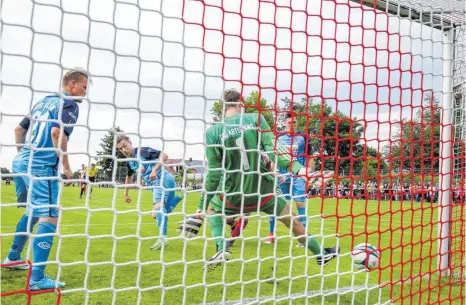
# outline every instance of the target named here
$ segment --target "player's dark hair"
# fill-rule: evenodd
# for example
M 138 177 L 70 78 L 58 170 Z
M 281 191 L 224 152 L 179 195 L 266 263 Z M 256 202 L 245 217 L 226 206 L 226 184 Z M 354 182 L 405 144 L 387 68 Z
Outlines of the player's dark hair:
M 116 145 L 117 144 L 121 143 L 120 142 L 125 140 L 130 141 L 130 138 L 128 136 L 124 135 L 119 135 L 121 136 L 118 136 Z
M 291 112 L 287 112 L 285 116 L 285 119 L 291 118 L 292 117 L 292 113 Z
M 88 73 L 84 70 L 80 68 L 76 68 L 69 71 L 64 75 L 62 82 L 62 86 L 64 86 L 68 85 L 69 82 L 74 80 L 77 81 L 78 81 L 84 78 L 88 79 Z
M 226 103 L 226 106 L 227 108 L 231 107 L 236 106 L 237 102 L 238 104 L 242 98 L 241 95 L 236 89 L 232 88 L 233 89 L 226 89 L 223 94 L 223 99 Z

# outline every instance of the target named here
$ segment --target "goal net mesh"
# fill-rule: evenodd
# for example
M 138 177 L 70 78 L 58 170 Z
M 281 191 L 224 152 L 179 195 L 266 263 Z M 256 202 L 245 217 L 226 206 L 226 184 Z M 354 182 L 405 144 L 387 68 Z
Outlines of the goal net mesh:
M 464 304 L 466 153 L 466 134 L 464 1 L 448 1 L 248 0 L 141 0 L 33 1 L 1 1 L 0 99 L 1 223 L 1 256 L 6 257 L 24 208 L 17 201 L 11 163 L 16 154 L 15 127 L 42 97 L 60 91 L 63 74 L 74 67 L 83 67 L 91 76 L 87 97 L 80 105 L 80 116 L 68 143 L 69 158 L 76 178 L 70 186 L 60 182 L 58 229 L 45 273 L 66 283 L 65 289 L 31 292 L 26 288 L 31 273 L 2 269 L 1 292 L 5 304 L 230 304 L 295 303 L 302 304 Z M 306 247 L 297 247 L 298 242 L 289 229 L 277 221 L 273 243 L 265 243 L 269 236 L 269 217 L 266 213 L 237 214 L 247 225 L 234 240 L 230 260 L 209 273 L 204 267 L 216 251 L 208 219 L 194 240 L 178 236 L 178 222 L 195 213 L 206 182 L 208 162 L 205 155 L 206 129 L 224 120 L 224 106 L 220 101 L 226 88 L 236 88 L 244 98 L 244 112 L 261 114 L 276 136 L 305 137 L 317 171 L 332 170 L 336 176 L 321 186 L 306 181 L 304 207 L 308 230 L 324 248 L 338 244 L 342 253 L 323 268 Z M 152 188 L 137 173 L 129 186 L 130 203 L 124 201 L 127 161 L 116 150 L 116 136 L 128 135 L 135 147 L 151 147 L 169 155 L 163 166 L 175 176 L 177 194 L 184 198 L 168 217 L 167 244 L 160 250 L 150 249 L 161 235 L 152 213 Z M 437 262 L 439 255 L 439 213 L 442 192 L 450 192 L 448 271 L 453 277 L 441 277 Z M 350 250 L 362 242 L 376 246 L 381 256 L 377 267 L 369 271 L 354 266 Z M 441 174 L 442 127 L 453 126 L 450 172 Z M 454 28 L 452 74 L 445 75 L 445 32 Z M 99 170 L 95 182 L 77 176 L 82 164 L 89 168 L 94 162 Z M 32 262 L 33 229 L 22 256 Z M 453 122 L 442 123 L 445 106 L 453 111 Z M 287 131 L 286 115 L 292 113 L 296 129 Z M 441 189 L 440 176 L 452 178 L 449 189 Z M 227 222 L 222 226 L 227 240 L 232 236 Z M 443 102 L 445 95 L 454 92 L 451 104 Z M 442 86 L 451 76 L 452 89 Z M 297 158 L 292 147 L 284 154 Z M 81 183 L 88 185 L 80 199 Z

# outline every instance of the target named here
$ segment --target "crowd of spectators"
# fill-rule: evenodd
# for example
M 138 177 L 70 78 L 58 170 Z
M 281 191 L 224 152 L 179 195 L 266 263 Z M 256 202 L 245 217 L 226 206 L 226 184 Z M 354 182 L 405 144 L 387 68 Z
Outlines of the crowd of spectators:
M 416 202 L 426 202 L 437 203 L 439 198 L 439 186 L 429 181 L 424 183 L 418 182 L 412 183 L 405 183 L 401 184 L 396 182 L 391 184 L 384 182 L 371 181 L 367 183 L 359 181 L 353 183 L 346 181 L 340 181 L 337 186 L 332 180 L 326 184 L 325 188 L 313 187 L 309 188 L 309 193 L 310 197 L 319 196 L 345 198 L 351 198 L 388 201 L 408 201 L 412 200 Z M 454 203 L 465 203 L 466 186 L 461 187 L 457 183 L 454 187 Z

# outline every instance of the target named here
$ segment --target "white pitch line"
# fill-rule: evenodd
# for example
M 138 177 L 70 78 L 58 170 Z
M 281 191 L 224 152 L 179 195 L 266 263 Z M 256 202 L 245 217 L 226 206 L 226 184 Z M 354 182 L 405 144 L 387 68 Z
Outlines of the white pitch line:
M 289 295 L 271 296 L 265 296 L 257 298 L 246 298 L 235 300 L 228 300 L 224 302 L 219 302 L 203 303 L 203 305 L 225 305 L 248 304 L 258 304 L 262 302 L 273 301 L 280 299 L 285 299 L 309 298 L 321 295 L 329 295 L 344 294 L 352 292 L 360 292 L 364 289 L 368 290 L 372 289 L 376 287 L 381 287 L 378 285 L 370 285 L 368 286 L 348 286 L 335 289 L 319 290 L 308 291 L 307 293 L 293 294 Z

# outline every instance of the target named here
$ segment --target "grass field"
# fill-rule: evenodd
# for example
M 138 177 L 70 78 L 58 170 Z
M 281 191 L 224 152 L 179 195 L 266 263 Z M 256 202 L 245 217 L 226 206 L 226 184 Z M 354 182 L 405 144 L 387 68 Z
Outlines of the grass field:
M 151 191 L 141 191 L 140 206 L 137 202 L 137 191 L 132 191 L 133 204 L 123 203 L 123 190 L 95 188 L 91 200 L 79 199 L 79 188 L 65 188 L 60 200 L 63 208 L 61 216 L 60 239 L 56 238 L 50 259 L 56 260 L 47 267 L 47 274 L 55 276 L 60 272 L 60 279 L 66 282 L 61 304 L 174 304 L 226 303 L 230 300 L 248 299 L 241 302 L 265 301 L 267 297 L 283 300 L 278 304 L 290 304 L 288 295 L 294 298 L 293 304 L 383 304 L 393 300 L 400 304 L 462 304 L 459 298 L 464 298 L 463 286 L 438 279 L 435 274 L 421 278 L 421 274 L 427 274 L 436 266 L 437 207 L 429 204 L 367 201 L 359 200 L 311 199 L 308 206 L 309 215 L 319 215 L 310 220 L 310 231 L 315 234 L 324 233 L 318 237 L 328 247 L 338 242 L 342 249 L 342 256 L 324 268 L 317 266 L 314 258 L 309 258 L 305 250 L 296 246 L 296 241 L 291 239 L 288 231 L 282 224 L 278 225 L 279 242 L 274 245 L 263 244 L 268 232 L 268 217 L 263 214 L 261 219 L 256 215 L 251 219 L 245 233 L 245 240 L 236 242 L 230 262 L 210 273 L 203 272 L 203 262 L 216 252 L 213 242 L 207 242 L 203 237 L 188 241 L 178 238 L 175 221 L 182 220 L 181 214 L 170 216 L 169 235 L 174 238 L 163 253 L 149 250 L 157 233 L 155 223 L 150 215 Z M 360 242 L 366 242 L 366 239 L 381 250 L 381 268 L 370 272 L 353 270 L 349 252 L 352 246 Z M 24 271 L 1 270 L 1 292 L 24 288 L 26 276 Z M 1 210 L 1 234 L 13 233 L 23 209 L 3 206 Z M 179 206 L 175 213 L 196 211 L 199 193 L 190 193 L 184 206 Z M 1 186 L 1 204 L 15 202 L 14 186 Z M 32 304 L 53 304 L 57 296 L 53 293 L 34 296 Z M 26 297 L 22 294 L 3 298 L 1 304 L 25 304 Z M 1 235 L 1 255 L 5 258 L 13 237 Z M 208 226 L 204 227 L 209 238 Z M 320 217 L 321 211 L 325 218 Z

